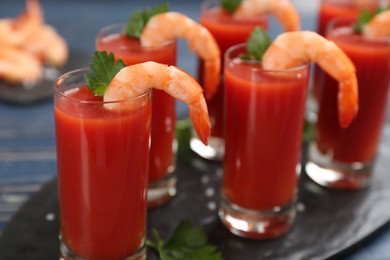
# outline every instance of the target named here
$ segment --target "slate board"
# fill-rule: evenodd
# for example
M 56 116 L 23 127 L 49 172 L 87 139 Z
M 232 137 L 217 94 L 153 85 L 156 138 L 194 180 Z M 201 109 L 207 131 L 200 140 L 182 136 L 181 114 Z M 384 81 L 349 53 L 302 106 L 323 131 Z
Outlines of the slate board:
M 218 246 L 225 259 L 314 259 L 340 258 L 346 253 L 359 245 L 389 224 L 390 213 L 388 209 L 390 194 L 390 179 L 388 175 L 390 144 L 390 127 L 387 125 L 381 148 L 372 182 L 369 187 L 358 191 L 339 191 L 323 188 L 313 183 L 303 171 L 300 178 L 296 221 L 291 231 L 282 237 L 273 240 L 261 241 L 240 238 L 230 233 L 220 222 L 217 215 L 217 210 L 222 172 L 221 164 L 194 157 L 190 160 L 179 159 L 177 167 L 178 185 L 178 195 L 169 203 L 159 208 L 148 210 L 148 238 L 152 228 L 158 229 L 163 239 L 167 239 L 181 220 L 190 220 L 195 224 L 204 228 L 208 235 L 210 242 Z M 55 179 L 45 185 L 42 190 L 32 197 L 16 214 L 5 229 L 0 241 L 0 259 L 58 259 L 58 219 L 57 180 Z M 148 251 L 148 259 L 158 259 L 154 252 Z

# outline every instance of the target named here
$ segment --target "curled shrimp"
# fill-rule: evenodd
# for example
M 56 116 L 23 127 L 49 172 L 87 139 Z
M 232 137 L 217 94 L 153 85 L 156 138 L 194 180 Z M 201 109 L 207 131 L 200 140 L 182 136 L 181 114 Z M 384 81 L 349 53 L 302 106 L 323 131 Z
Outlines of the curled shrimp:
M 65 40 L 56 32 L 54 28 L 48 25 L 44 24 L 43 11 L 38 0 L 26 0 L 26 10 L 15 19 L 0 19 L 0 43 L 2 43 L 15 46 L 30 52 L 40 58 L 44 62 L 56 66 L 63 66 L 68 57 L 68 49 Z
M 104 95 L 104 101 L 112 101 L 132 98 L 136 97 L 152 88 L 156 88 L 164 91 L 184 103 L 188 104 L 190 116 L 196 131 L 201 141 L 206 145 L 208 137 L 210 134 L 210 122 L 208 114 L 206 102 L 202 93 L 202 88 L 193 78 L 183 71 L 173 66 L 169 66 L 154 62 L 145 62 L 138 64 L 129 66 L 122 69 L 118 72 L 109 85 Z M 106 105 L 108 109 L 121 109 L 118 104 L 110 103 Z
M 168 12 L 154 15 L 146 25 L 141 35 L 141 45 L 147 47 L 163 43 L 168 40 L 172 40 L 178 38 L 182 38 L 187 39 L 189 48 L 204 60 L 204 77 L 203 79 L 205 91 L 207 98 L 211 98 L 215 93 L 219 84 L 220 76 L 220 57 L 221 55 L 220 50 L 214 38 L 206 28 L 183 14 L 175 12 Z
M 289 32 L 279 35 L 266 51 L 263 57 L 263 65 L 265 69 L 287 69 L 298 65 L 303 62 L 312 61 L 318 63 L 320 67 L 339 82 L 338 104 L 339 116 L 339 123 L 341 127 L 348 127 L 357 114 L 358 106 L 358 90 L 356 74 L 354 65 L 345 53 L 334 43 L 314 32 L 303 31 L 297 32 Z
M 368 38 L 373 38 L 390 37 L 390 10 L 386 10 L 374 16 L 363 28 L 363 35 Z
M 38 80 L 41 76 L 41 65 L 38 59 L 34 56 L 27 52 L 25 52 L 11 45 L 0 44 L 0 78 L 5 80 L 11 83 L 17 84 L 27 82 L 34 82 Z
M 300 30 L 300 19 L 299 15 L 297 11 L 290 0 L 243 0 L 240 5 L 234 13 L 235 18 L 245 18 L 267 14 L 273 14 L 276 18 L 282 25 L 285 31 L 295 31 Z
M 20 46 L 25 43 L 27 38 L 35 32 L 43 23 L 43 13 L 40 5 L 39 4 L 38 0 L 26 0 L 26 10 L 22 13 L 15 19 L 9 18 L 0 19 L 0 42 L 13 45 Z
M 38 57 L 43 61 L 48 64 L 59 67 L 63 66 L 67 60 L 68 56 L 68 49 L 67 45 L 65 41 L 57 32 L 52 26 L 47 25 L 43 25 L 32 35 L 27 39 L 24 49 L 34 54 Z

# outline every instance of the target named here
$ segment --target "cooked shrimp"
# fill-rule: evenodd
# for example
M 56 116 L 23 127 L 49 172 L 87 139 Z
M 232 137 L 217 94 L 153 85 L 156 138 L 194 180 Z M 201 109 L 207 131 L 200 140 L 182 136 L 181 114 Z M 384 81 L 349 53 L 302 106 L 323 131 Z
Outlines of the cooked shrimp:
M 26 44 L 24 44 L 24 48 L 28 51 L 36 55 L 44 62 L 51 65 L 56 66 L 63 66 L 67 60 L 68 56 L 68 50 L 67 45 L 65 41 L 56 31 L 53 27 L 48 25 L 44 25 L 32 35 L 27 39 Z
M 178 38 L 182 38 L 187 39 L 189 48 L 204 60 L 204 77 L 203 79 L 205 91 L 207 98 L 211 98 L 216 91 L 219 84 L 220 76 L 220 57 L 221 55 L 220 50 L 215 40 L 209 31 L 204 27 L 188 17 L 180 13 L 174 12 L 168 12 L 154 15 L 146 25 L 141 35 L 141 45 L 146 47 L 163 43 L 168 40 L 172 40 Z
M 363 35 L 368 38 L 373 38 L 390 37 L 390 10 L 386 10 L 374 16 L 363 28 Z
M 240 5 L 234 13 L 235 18 L 245 18 L 267 14 L 273 14 L 276 18 L 282 25 L 285 31 L 295 31 L 300 30 L 300 19 L 299 15 L 297 11 L 290 0 L 243 0 Z
M 104 101 L 111 101 L 127 99 L 136 97 L 152 88 L 156 88 L 164 91 L 184 103 L 188 104 L 190 116 L 196 131 L 201 141 L 206 145 L 208 137 L 210 134 L 210 124 L 206 102 L 203 96 L 201 86 L 193 78 L 183 71 L 173 66 L 169 66 L 153 62 L 147 62 L 129 66 L 124 68 L 118 72 L 109 85 L 104 95 Z M 106 106 L 110 109 L 121 108 L 116 104 L 113 103 Z
M 41 76 L 41 65 L 39 61 L 36 57 L 13 46 L 0 44 L 0 78 L 5 80 L 11 83 L 18 84 L 26 82 L 34 82 L 38 80 Z
M 357 80 L 354 66 L 348 57 L 337 45 L 314 32 L 303 31 L 297 32 L 289 32 L 279 35 L 266 51 L 263 57 L 263 65 L 265 69 L 287 69 L 298 65 L 303 62 L 312 61 L 318 63 L 320 67 L 339 82 L 338 106 L 339 112 L 339 122 L 341 127 L 348 127 L 357 114 L 358 106 L 358 91 Z
M 14 45 L 18 46 L 22 45 L 31 34 L 35 33 L 38 28 L 43 24 L 43 13 L 40 5 L 39 4 L 38 0 L 26 0 L 26 10 L 15 19 L 9 18 L 0 19 L 0 42 Z

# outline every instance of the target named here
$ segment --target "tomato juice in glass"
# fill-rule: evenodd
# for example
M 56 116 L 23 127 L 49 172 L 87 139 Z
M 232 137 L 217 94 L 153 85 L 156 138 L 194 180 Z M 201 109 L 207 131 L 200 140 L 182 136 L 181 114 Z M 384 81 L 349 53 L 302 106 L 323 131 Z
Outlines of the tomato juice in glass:
M 316 126 L 316 136 L 311 151 L 311 164 L 307 167 L 308 175 L 317 182 L 328 187 L 352 189 L 366 186 L 369 182 L 385 118 L 390 82 L 390 39 L 368 39 L 361 35 L 353 34 L 352 27 L 356 19 L 337 19 L 332 21 L 327 34 L 327 38 L 335 42 L 348 56 L 355 65 L 357 75 L 359 94 L 359 108 L 357 116 L 348 128 L 344 129 L 339 127 L 338 120 L 337 95 L 338 91 L 338 82 L 324 73 L 321 77 L 322 80 L 315 82 L 318 89 L 318 120 Z
M 317 31 L 320 35 L 325 36 L 326 30 L 330 20 L 340 17 L 346 18 L 357 19 L 357 18 L 363 10 L 373 11 L 379 4 L 380 0 L 357 1 L 355 0 L 321 0 L 318 12 Z M 325 73 L 316 64 L 313 66 L 314 76 L 314 84 L 313 93 L 315 99 L 318 95 L 318 91 L 315 82 L 321 81 Z M 316 105 L 313 109 L 313 110 L 317 110 Z
M 84 76 L 89 70 L 77 70 L 64 75 L 55 82 L 54 89 L 54 106 L 56 131 L 60 218 L 61 252 L 66 259 L 124 259 L 130 256 L 140 259 L 145 256 L 146 208 L 147 210 L 146 196 L 148 175 L 147 174 L 150 134 L 151 114 L 150 91 L 134 99 L 115 101 L 111 103 L 123 103 L 132 109 L 116 110 L 107 110 L 101 97 L 93 96 L 92 92 L 85 86 Z
M 223 10 L 220 6 L 220 1 L 212 0 L 207 0 L 202 3 L 200 18 L 200 24 L 201 24 L 208 29 L 215 39 L 221 51 L 221 68 L 223 68 L 223 56 L 226 50 L 230 47 L 237 44 L 246 42 L 251 33 L 256 26 L 266 29 L 268 28 L 268 21 L 266 16 L 261 16 L 248 19 L 238 19 L 233 17 L 233 15 Z M 223 157 L 223 148 L 218 146 L 223 146 L 224 127 L 223 126 L 224 87 L 222 74 L 221 77 L 221 82 L 215 95 L 207 101 L 208 110 L 211 122 L 211 136 L 209 139 L 209 146 L 216 151 L 213 153 L 209 154 L 200 148 L 192 147 L 198 154 L 206 158 L 221 160 Z M 198 78 L 201 85 L 202 85 L 203 72 L 203 63 L 200 59 L 198 62 Z M 221 74 L 224 72 L 221 69 Z
M 225 69 L 224 73 L 225 83 L 225 151 L 224 168 L 220 214 L 225 225 L 234 233 L 245 237 L 264 238 L 276 237 L 284 233 L 290 228 L 295 214 L 294 203 L 297 190 L 298 166 L 300 158 L 302 130 L 309 76 L 309 65 L 307 64 L 288 70 L 279 70 L 271 71 L 263 69 L 260 62 L 249 61 L 242 61 L 238 56 L 246 51 L 246 44 L 240 44 L 229 49 L 225 56 Z M 265 227 L 262 231 L 255 228 L 261 224 Z M 243 220 L 248 223 L 247 228 L 240 224 Z
M 173 147 L 175 138 L 175 119 L 176 121 L 175 99 L 168 94 L 161 90 L 152 89 L 152 100 L 153 100 L 150 156 L 149 165 L 149 182 L 148 203 L 149 207 L 157 206 L 165 202 L 176 193 L 175 186 L 176 178 L 171 174 L 174 170 L 175 156 Z M 124 24 L 115 24 L 103 28 L 98 34 L 96 41 L 96 46 L 97 50 L 110 52 L 114 53 L 116 59 L 122 59 L 126 65 L 131 65 L 148 61 L 153 61 L 164 64 L 171 65 L 176 65 L 176 41 L 170 41 L 158 46 L 145 48 L 140 45 L 140 39 L 130 38 L 123 33 Z

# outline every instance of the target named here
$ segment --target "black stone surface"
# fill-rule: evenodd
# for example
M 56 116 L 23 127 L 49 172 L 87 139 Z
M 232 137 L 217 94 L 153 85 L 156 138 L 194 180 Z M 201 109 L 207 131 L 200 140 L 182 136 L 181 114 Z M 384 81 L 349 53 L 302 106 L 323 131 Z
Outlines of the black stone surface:
M 220 222 L 217 215 L 217 210 L 220 188 L 222 169 L 220 164 L 205 161 L 196 157 L 188 161 L 179 159 L 177 167 L 178 183 L 178 195 L 169 203 L 159 208 L 148 210 L 148 238 L 152 228 L 157 229 L 163 238 L 167 239 L 181 220 L 186 219 L 204 228 L 208 235 L 211 243 L 217 245 L 225 259 L 316 259 L 341 258 L 350 250 L 358 246 L 388 224 L 390 219 L 390 213 L 388 209 L 390 194 L 390 179 L 387 175 L 389 163 L 385 158 L 384 154 L 380 153 L 371 185 L 365 189 L 357 191 L 343 191 L 329 190 L 316 185 L 302 173 L 300 179 L 296 221 L 291 231 L 280 238 L 264 241 L 251 240 L 240 238 L 230 233 Z M 45 185 L 43 189 L 32 198 L 14 217 L 5 230 L 0 240 L 0 259 L 58 259 L 58 228 L 59 224 L 58 215 L 57 184 L 55 179 Z M 159 259 L 154 252 L 148 251 L 148 259 Z M 390 149 L 389 141 L 382 143 L 383 150 Z

